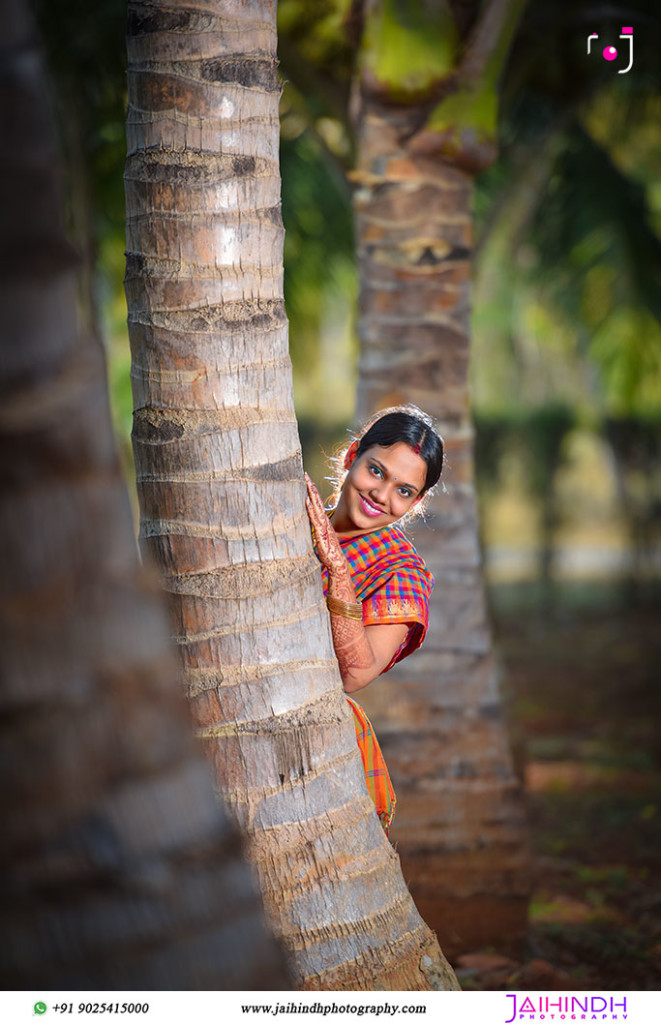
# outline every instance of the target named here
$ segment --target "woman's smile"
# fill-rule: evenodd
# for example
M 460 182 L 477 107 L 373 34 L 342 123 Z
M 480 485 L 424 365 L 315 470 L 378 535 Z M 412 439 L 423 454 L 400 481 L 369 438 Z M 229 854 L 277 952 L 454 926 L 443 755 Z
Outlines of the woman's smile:
M 384 514 L 384 510 L 373 504 L 367 497 L 360 495 L 360 500 L 367 515 L 374 517 Z

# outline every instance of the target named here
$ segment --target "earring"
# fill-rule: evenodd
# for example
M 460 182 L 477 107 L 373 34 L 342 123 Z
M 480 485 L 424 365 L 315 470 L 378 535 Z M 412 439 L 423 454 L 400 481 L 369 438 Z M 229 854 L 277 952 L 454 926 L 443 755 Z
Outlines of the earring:
M 359 440 L 355 440 L 350 446 L 347 451 L 344 458 L 344 468 L 348 470 L 354 462 L 359 445 Z

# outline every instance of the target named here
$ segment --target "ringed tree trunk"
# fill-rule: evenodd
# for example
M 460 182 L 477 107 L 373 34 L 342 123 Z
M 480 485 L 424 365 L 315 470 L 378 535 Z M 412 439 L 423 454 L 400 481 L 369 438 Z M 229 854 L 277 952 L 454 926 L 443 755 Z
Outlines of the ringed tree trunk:
M 312 989 L 457 988 L 457 983 L 431 932 L 420 919 L 402 878 L 398 858 L 384 836 L 366 790 L 351 717 L 342 691 L 305 510 L 300 445 L 295 420 L 283 298 L 276 59 L 275 1 L 211 0 L 199 4 L 129 3 L 129 82 L 127 188 L 127 290 L 135 398 L 134 437 L 143 547 L 163 572 L 192 713 L 218 783 L 247 835 L 272 924 L 289 951 L 298 985 Z
M 53 132 L 33 29 L 21 0 L 0 0 L 4 38 L 2 57 L 2 271 L 0 285 L 3 331 L 0 353 L 0 462 L 4 486 L 0 502 L 2 565 L 0 751 L 6 771 L 1 916 L 11 937 L 0 954 L 0 978 L 4 989 L 110 989 L 277 988 L 286 983 L 284 956 L 265 927 L 263 911 L 234 826 L 217 805 L 203 760 L 194 746 L 157 594 L 139 567 L 130 511 L 112 435 L 102 348 L 97 339 L 83 335 L 76 317 L 76 258 L 62 234 Z
M 392 831 L 414 899 L 449 955 L 482 946 L 517 947 L 525 933 L 529 886 L 527 837 L 520 786 L 514 774 L 502 715 L 482 583 L 467 382 L 469 350 L 469 281 L 472 246 L 472 180 L 495 156 L 496 77 L 522 5 L 519 0 L 487 3 L 465 46 L 449 6 L 437 4 L 433 19 L 422 4 L 411 3 L 406 17 L 388 0 L 366 4 L 360 85 L 359 150 L 355 197 L 360 279 L 360 359 L 358 405 L 361 419 L 382 407 L 412 401 L 437 419 L 446 444 L 445 488 L 430 503 L 425 525 L 413 537 L 436 580 L 431 601 L 429 635 L 421 651 L 371 686 L 363 703 L 375 722 L 398 794 L 398 811 Z M 424 40 L 439 37 L 429 64 L 407 64 L 402 38 L 407 33 L 424 48 Z

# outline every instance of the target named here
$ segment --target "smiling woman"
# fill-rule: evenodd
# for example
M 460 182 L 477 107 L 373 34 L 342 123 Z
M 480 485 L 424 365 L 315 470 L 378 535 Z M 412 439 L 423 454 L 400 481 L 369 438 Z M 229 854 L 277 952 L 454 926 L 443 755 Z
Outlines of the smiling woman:
M 434 580 L 405 534 L 396 525 L 413 512 L 440 477 L 444 448 L 431 420 L 414 405 L 383 411 L 365 427 L 340 460 L 343 470 L 332 511 L 327 515 L 317 490 L 307 476 L 308 493 L 307 506 L 315 538 L 315 550 L 321 562 L 324 590 L 331 618 L 333 642 L 346 694 L 360 690 L 418 648 L 424 639 L 428 623 L 428 603 Z M 369 790 L 384 828 L 388 834 L 394 811 L 395 795 L 376 737 L 362 708 L 349 697 Z

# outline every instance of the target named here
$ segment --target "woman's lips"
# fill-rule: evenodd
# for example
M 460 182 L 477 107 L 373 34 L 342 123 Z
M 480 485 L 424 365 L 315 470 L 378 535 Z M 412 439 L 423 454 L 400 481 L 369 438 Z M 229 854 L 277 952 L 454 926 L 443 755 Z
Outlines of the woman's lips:
M 368 500 L 361 495 L 359 495 L 360 500 L 363 510 L 365 514 L 371 517 L 375 517 L 379 516 L 383 514 L 383 510 L 378 508 L 370 503 Z

